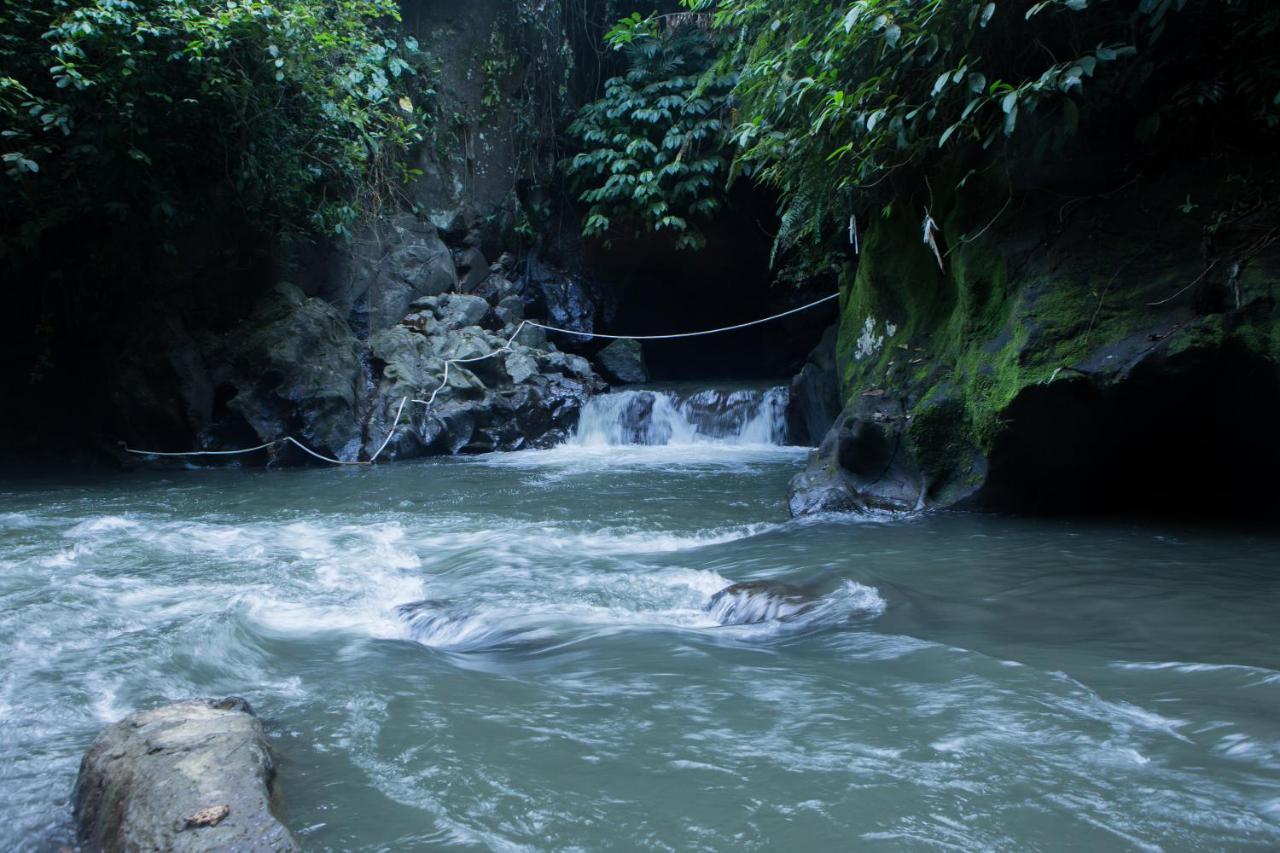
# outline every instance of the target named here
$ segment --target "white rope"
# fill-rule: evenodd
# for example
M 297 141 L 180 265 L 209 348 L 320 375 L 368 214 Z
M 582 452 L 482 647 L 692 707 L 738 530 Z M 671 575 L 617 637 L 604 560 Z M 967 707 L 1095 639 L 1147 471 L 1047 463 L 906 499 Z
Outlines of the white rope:
M 395 417 L 386 437 L 376 452 L 372 455 L 368 461 L 370 465 L 378 458 L 390 442 L 398 427 L 401 415 L 409 398 L 407 395 L 400 401 Z
M 522 329 L 527 325 L 536 325 L 529 321 L 522 321 L 515 331 L 503 346 L 485 355 L 464 359 L 454 359 L 444 360 L 445 368 L 441 382 L 432 392 L 428 400 L 412 399 L 413 403 L 427 406 L 429 411 L 433 406 L 437 395 L 448 384 L 449 369 L 453 364 L 472 363 L 487 359 L 504 352 L 511 352 L 511 346 Z
M 129 448 L 125 445 L 123 449 L 127 452 L 139 455 L 166 457 L 215 456 L 246 454 L 266 449 L 279 443 L 284 439 L 279 439 L 255 447 L 237 450 L 223 451 L 214 451 L 170 452 L 148 451 L 137 450 Z
M 285 443 L 290 443 L 315 458 L 328 463 L 343 466 L 373 464 L 388 446 L 399 426 L 405 405 L 409 402 L 426 406 L 430 412 L 438 395 L 447 385 L 451 366 L 482 361 L 503 353 L 510 353 L 512 345 L 525 326 L 532 326 L 554 332 L 607 339 L 666 340 L 710 335 L 742 329 L 776 320 L 808 309 L 837 298 L 841 294 L 835 293 L 806 305 L 754 321 L 710 330 L 664 335 L 614 335 L 563 329 L 542 324 L 529 320 L 523 320 L 503 346 L 484 355 L 462 359 L 445 359 L 442 380 L 425 401 L 407 396 L 401 398 L 394 419 L 386 437 L 376 452 L 366 461 L 345 461 L 323 455 L 311 449 L 291 435 L 250 448 L 226 451 L 163 452 L 133 449 L 121 443 L 125 452 L 143 456 L 167 457 L 229 456 L 253 453 Z
M 558 328 L 531 321 L 526 321 L 528 325 L 535 326 L 544 330 L 588 337 L 597 337 L 607 339 L 662 340 L 676 339 L 710 335 L 738 330 L 773 321 L 811 308 L 839 297 L 840 293 L 834 293 L 808 304 L 774 315 L 745 323 L 708 330 L 662 335 L 620 335 L 578 331 Z

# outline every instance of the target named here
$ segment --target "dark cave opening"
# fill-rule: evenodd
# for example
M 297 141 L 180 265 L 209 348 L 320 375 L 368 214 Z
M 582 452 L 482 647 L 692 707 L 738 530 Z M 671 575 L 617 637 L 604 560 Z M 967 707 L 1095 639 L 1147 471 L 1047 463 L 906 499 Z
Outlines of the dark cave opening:
M 1006 411 L 1010 427 L 994 445 L 981 501 L 990 508 L 1007 512 L 1062 515 L 1145 514 L 1172 517 L 1204 516 L 1249 518 L 1272 517 L 1280 506 L 1280 495 L 1275 486 L 1280 467 L 1275 441 L 1280 432 L 1280 386 L 1273 366 L 1241 349 L 1224 349 L 1211 354 L 1189 353 L 1138 368 L 1122 383 L 1101 389 L 1084 379 L 1027 389 Z
M 816 279 L 799 288 L 777 282 L 770 256 L 777 223 L 774 198 L 744 184 L 733 188 L 726 210 L 705 227 L 706 246 L 699 250 L 679 250 L 665 237 L 613 241 L 609 247 L 595 247 L 588 260 L 593 273 L 616 297 L 596 329 L 610 334 L 659 335 L 706 330 L 746 323 L 795 308 L 835 291 L 835 280 Z M 833 302 L 775 321 L 732 332 L 673 340 L 643 342 L 646 361 L 654 381 L 786 378 L 798 371 L 826 328 L 837 321 L 837 308 Z

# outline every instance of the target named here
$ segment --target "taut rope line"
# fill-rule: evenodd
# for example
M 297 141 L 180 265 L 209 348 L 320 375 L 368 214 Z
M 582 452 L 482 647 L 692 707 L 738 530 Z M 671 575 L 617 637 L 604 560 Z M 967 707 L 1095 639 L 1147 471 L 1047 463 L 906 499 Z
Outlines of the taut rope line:
M 547 331 L 580 336 L 588 338 L 647 340 L 668 340 L 704 336 L 740 330 L 786 317 L 838 298 L 840 294 L 836 293 L 799 307 L 767 317 L 735 325 L 700 331 L 662 335 L 628 335 L 606 334 L 563 329 L 527 320 L 522 321 L 504 345 L 485 355 L 462 359 L 446 359 L 441 381 L 426 400 L 403 396 L 398 405 L 395 417 L 385 439 L 370 459 L 363 461 L 345 461 L 326 456 L 311 449 L 292 436 L 286 436 L 254 447 L 225 451 L 213 451 L 165 452 L 133 449 L 121 442 L 122 449 L 128 453 L 143 456 L 168 457 L 231 456 L 258 452 L 286 443 L 290 443 L 315 458 L 328 463 L 342 466 L 361 465 L 372 465 L 388 446 L 400 424 L 400 418 L 407 403 L 411 402 L 426 406 L 430 412 L 439 393 L 448 384 L 450 366 L 482 361 L 502 353 L 509 353 L 516 338 L 525 326 L 537 327 Z
M 525 321 L 530 325 L 550 331 L 581 336 L 589 338 L 596 337 L 607 339 L 658 340 L 667 340 L 702 336 L 734 331 L 762 324 L 801 312 L 839 297 L 840 293 L 835 293 L 811 303 L 771 316 L 748 322 L 709 330 L 661 335 L 621 335 L 569 330 L 549 326 L 531 321 Z

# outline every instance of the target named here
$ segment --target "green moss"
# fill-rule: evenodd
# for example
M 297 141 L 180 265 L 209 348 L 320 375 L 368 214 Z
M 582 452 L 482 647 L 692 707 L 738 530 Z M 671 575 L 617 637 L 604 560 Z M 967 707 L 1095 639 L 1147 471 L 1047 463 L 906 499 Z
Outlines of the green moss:
M 1200 318 L 1183 328 L 1170 342 L 1167 349 L 1168 355 L 1175 356 L 1198 349 L 1221 347 L 1228 337 L 1223 315 L 1217 314 Z
M 871 388 L 883 388 L 892 398 L 904 400 L 913 415 L 907 431 L 923 470 L 935 481 L 957 483 L 966 450 L 987 451 L 1005 427 L 1004 412 L 1027 387 L 1054 382 L 1078 381 L 1083 371 L 1102 384 L 1125 375 L 1119 368 L 1163 340 L 1169 355 L 1235 343 L 1280 363 L 1280 313 L 1274 294 L 1280 271 L 1257 263 L 1241 274 L 1242 310 L 1179 325 L 1177 311 L 1154 310 L 1151 304 L 1186 286 L 1187 263 L 1154 263 L 1137 243 L 1100 242 L 1078 233 L 1057 237 L 1053 248 L 1046 247 L 1041 222 L 1020 219 L 1016 209 L 977 240 L 960 237 L 990 221 L 990 213 L 961 209 L 964 200 L 953 199 L 940 242 L 947 251 L 943 273 L 929 247 L 921 242 L 917 203 L 898 202 L 892 216 L 876 219 L 867 230 L 857 271 L 845 274 L 837 350 L 842 394 L 849 403 Z
M 955 293 L 947 278 L 942 275 L 931 252 L 920 241 L 915 226 L 902 211 L 905 205 L 888 218 L 876 218 L 864 237 L 862 251 L 855 274 L 846 274 L 842 282 L 842 311 L 837 344 L 842 394 L 848 399 L 866 388 L 883 383 L 892 372 L 900 375 L 912 372 L 913 347 L 923 348 L 954 311 Z M 872 349 L 866 346 L 868 338 L 880 339 Z
M 973 443 L 969 417 L 961 400 L 947 385 L 937 386 L 911 411 L 907 433 L 922 472 L 933 482 L 947 479 L 954 471 L 957 461 Z

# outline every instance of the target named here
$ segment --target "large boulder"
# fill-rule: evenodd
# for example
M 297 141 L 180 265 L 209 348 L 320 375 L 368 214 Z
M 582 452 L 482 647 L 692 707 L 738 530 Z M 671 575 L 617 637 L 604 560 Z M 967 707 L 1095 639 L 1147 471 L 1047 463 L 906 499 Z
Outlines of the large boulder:
M 520 283 L 521 289 L 534 312 L 546 317 L 549 324 L 558 328 L 579 332 L 593 332 L 597 307 L 597 301 L 591 289 L 583 279 L 536 260 L 531 260 L 526 267 L 525 274 Z M 582 336 L 565 336 L 567 345 L 581 344 L 588 339 Z
M 351 325 L 365 334 L 371 334 L 395 324 L 404 316 L 414 299 L 448 292 L 456 288 L 458 283 L 452 254 L 432 225 L 409 214 L 401 214 L 370 228 L 364 237 L 353 248 L 345 285 L 324 294 L 342 310 L 348 310 Z
M 263 728 L 246 701 L 239 699 L 212 700 L 206 699 L 178 703 L 130 715 L 102 732 L 83 759 L 74 792 L 74 810 L 82 849 L 93 851 L 201 851 L 232 850 L 253 853 L 300 849 L 271 810 L 274 766 Z
M 596 361 L 608 378 L 624 384 L 640 384 L 648 381 L 649 375 L 644 361 L 641 343 L 633 339 L 621 339 L 612 342 L 596 355 Z
M 809 467 L 791 480 L 788 489 L 788 507 L 792 516 L 797 517 L 827 513 L 846 513 L 865 512 L 866 506 L 840 472 L 827 460 L 816 454 Z
M 416 300 L 410 305 L 415 312 L 429 312 L 448 329 L 460 329 L 464 327 L 479 325 L 490 311 L 490 304 L 482 297 L 466 294 L 446 294 L 441 296 L 429 297 Z
M 452 255 L 452 261 L 455 266 L 461 292 L 472 293 L 485 281 L 489 274 L 489 263 L 478 245 L 469 245 L 454 251 Z M 473 240 L 478 243 L 478 236 Z
M 297 287 L 282 283 L 260 304 L 249 318 L 229 333 L 219 348 L 214 375 L 218 385 L 230 398 L 226 405 L 228 412 L 239 417 L 263 443 L 292 433 L 318 451 L 340 458 L 352 458 L 358 446 L 351 443 L 359 435 L 362 416 L 359 389 L 365 384 L 361 345 L 337 308 L 321 299 L 307 298 Z
M 792 480 L 788 494 L 789 507 L 795 516 L 829 512 L 864 512 L 870 509 L 906 511 L 923 507 L 927 481 L 917 461 L 917 448 L 907 430 L 908 420 L 895 403 L 878 398 L 861 398 L 844 412 L 811 456 L 807 469 Z

